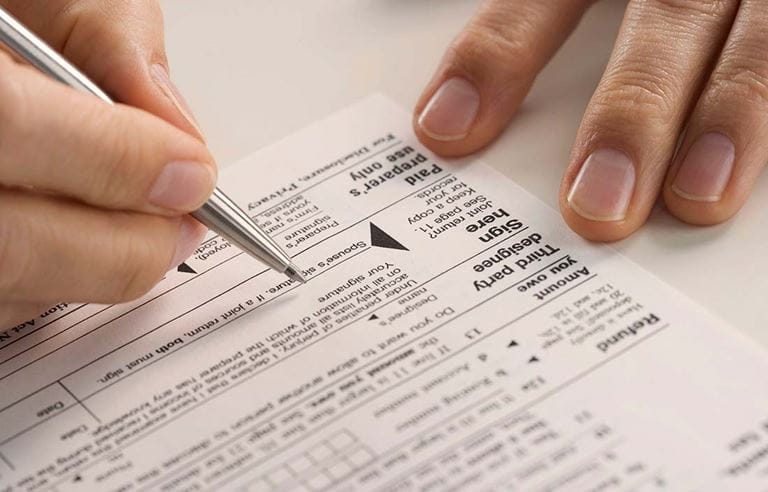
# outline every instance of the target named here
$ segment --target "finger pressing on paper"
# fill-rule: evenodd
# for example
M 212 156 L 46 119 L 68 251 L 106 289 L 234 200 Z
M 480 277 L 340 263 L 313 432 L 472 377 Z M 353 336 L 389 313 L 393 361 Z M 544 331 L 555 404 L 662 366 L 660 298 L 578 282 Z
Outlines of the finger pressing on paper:
M 190 212 L 200 207 L 210 195 L 215 185 L 217 171 L 211 156 L 202 142 L 149 113 L 123 105 L 111 106 L 85 94 L 81 94 L 51 80 L 29 67 L 16 64 L 5 56 L 0 58 L 0 136 L 0 184 L 8 186 L 28 186 L 75 198 L 99 207 L 172 215 Z
M 88 75 L 116 100 L 149 111 L 189 133 L 202 139 L 202 133 L 186 101 L 170 79 L 168 62 L 165 49 L 162 11 L 157 0 L 0 0 L 8 6 L 14 14 Z
M 565 219 L 572 229 L 588 239 L 606 241 L 620 239 L 632 233 L 644 223 L 657 199 L 688 115 L 706 79 L 706 72 L 701 69 L 712 65 L 729 30 L 739 2 L 735 0 L 712 2 L 679 2 L 634 0 L 629 2 L 617 42 L 605 73 L 587 109 L 576 138 L 574 149 L 561 186 L 560 205 Z
M 115 303 L 132 300 L 149 291 L 167 272 L 192 253 L 202 239 L 206 229 L 190 217 L 171 218 L 135 213 L 106 211 L 58 198 L 8 190 L 0 190 L 0 297 L 6 303 L 17 301 L 34 303 L 75 302 Z
M 424 91 L 415 108 L 414 121 L 415 132 L 422 142 L 437 153 L 450 156 L 463 155 L 473 152 L 486 145 L 498 135 L 512 117 L 527 93 L 537 75 L 576 25 L 591 0 L 487 0 L 447 51 L 436 72 Z

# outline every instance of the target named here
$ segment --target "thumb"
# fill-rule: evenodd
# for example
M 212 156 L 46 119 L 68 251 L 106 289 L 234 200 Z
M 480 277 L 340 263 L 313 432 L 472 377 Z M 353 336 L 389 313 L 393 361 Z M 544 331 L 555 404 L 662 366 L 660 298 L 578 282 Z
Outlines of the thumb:
M 117 101 L 148 111 L 202 140 L 202 133 L 187 103 L 170 78 L 165 48 L 162 11 L 157 0 L 1 0 L 23 22 L 40 35 Z

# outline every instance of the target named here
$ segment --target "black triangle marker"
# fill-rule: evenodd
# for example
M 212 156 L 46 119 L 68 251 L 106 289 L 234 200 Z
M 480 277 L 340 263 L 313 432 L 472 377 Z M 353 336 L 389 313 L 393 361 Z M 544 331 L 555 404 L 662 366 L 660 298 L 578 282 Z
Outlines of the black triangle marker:
M 368 319 L 370 321 L 379 319 L 379 318 L 376 314 L 372 314 Z
M 409 251 L 406 247 L 378 227 L 374 224 L 370 222 L 371 245 L 377 247 Z
M 182 263 L 177 267 L 177 271 L 183 273 L 196 274 L 198 273 L 187 264 L 186 263 Z
M 517 341 L 513 340 L 511 340 L 508 345 L 507 347 L 510 348 L 510 347 L 514 347 L 519 345 Z
M 539 362 L 539 359 L 535 356 L 533 356 L 529 359 L 528 363 L 530 363 Z

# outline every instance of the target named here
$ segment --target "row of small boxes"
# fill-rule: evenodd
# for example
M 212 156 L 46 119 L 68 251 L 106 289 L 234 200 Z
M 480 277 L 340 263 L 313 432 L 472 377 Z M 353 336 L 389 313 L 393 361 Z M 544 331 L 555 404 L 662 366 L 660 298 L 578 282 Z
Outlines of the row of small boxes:
M 326 488 L 364 466 L 372 461 L 374 457 L 369 450 L 359 445 L 357 439 L 348 431 L 344 430 L 317 444 L 308 450 L 290 459 L 282 465 L 266 473 L 247 488 L 251 492 L 256 492 L 280 490 L 303 491 L 318 491 Z

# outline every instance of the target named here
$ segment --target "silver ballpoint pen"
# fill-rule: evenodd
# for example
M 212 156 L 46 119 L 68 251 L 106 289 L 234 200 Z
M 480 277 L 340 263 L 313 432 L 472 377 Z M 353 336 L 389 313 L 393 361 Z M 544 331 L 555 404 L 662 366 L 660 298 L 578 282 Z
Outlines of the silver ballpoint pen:
M 217 188 L 207 202 L 191 215 L 202 223 L 228 240 L 233 244 L 270 267 L 301 283 L 306 281 L 298 267 L 292 263 L 290 258 L 249 216 L 221 191 Z M 112 99 L 86 76 L 6 11 L 0 7 L 0 42 L 17 55 L 53 78 L 80 91 L 92 94 L 112 105 Z

